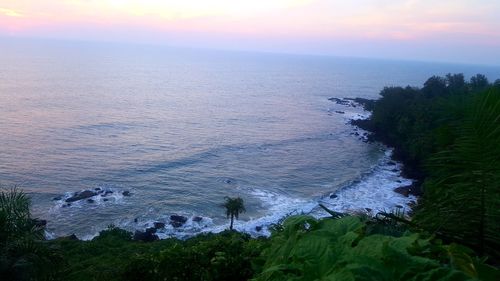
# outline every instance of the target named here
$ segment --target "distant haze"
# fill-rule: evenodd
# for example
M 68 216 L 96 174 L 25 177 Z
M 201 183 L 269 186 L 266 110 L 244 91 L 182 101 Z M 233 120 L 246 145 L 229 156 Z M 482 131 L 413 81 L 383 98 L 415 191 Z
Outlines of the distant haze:
M 231 0 L 43 0 L 0 0 L 0 37 L 34 37 L 99 41 L 128 42 L 193 47 L 346 56 L 457 62 L 500 65 L 500 0 L 444 0 L 440 1 L 420 0 L 402 0 L 398 1 L 380 0 L 258 0 L 251 1 Z

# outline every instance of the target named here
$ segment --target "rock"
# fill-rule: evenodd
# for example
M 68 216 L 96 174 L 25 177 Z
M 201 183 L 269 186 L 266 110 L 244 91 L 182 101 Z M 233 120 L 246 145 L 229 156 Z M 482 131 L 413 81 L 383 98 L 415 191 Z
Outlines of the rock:
M 89 190 L 83 190 L 85 191 L 75 193 L 73 196 L 65 200 L 65 202 L 73 202 L 89 198 L 94 196 L 98 194 L 97 193 L 93 191 Z
M 341 114 L 345 114 L 345 112 L 344 111 L 340 111 L 339 110 L 335 111 L 336 113 Z
M 122 195 L 127 197 L 131 196 L 131 195 L 130 191 L 124 191 L 123 190 Z
M 91 199 L 87 199 L 87 202 L 90 203 L 95 203 L 95 200 Z
M 135 218 L 134 221 L 134 223 L 138 223 L 138 218 Z
M 404 207 L 401 205 L 395 205 L 396 208 L 402 209 Z
M 102 189 L 98 187 L 93 189 L 96 191 L 101 191 Z
M 397 164 L 393 161 L 391 161 L 387 163 L 387 165 L 394 166 Z
M 105 190 L 107 191 L 100 192 L 102 193 L 101 196 L 104 197 L 105 197 L 110 194 L 113 194 L 114 192 L 110 190 Z
M 71 234 L 71 235 L 64 237 L 65 239 L 70 240 L 76 240 L 74 241 L 79 240 L 77 236 L 75 234 Z
M 230 179 L 226 179 L 225 182 L 227 184 L 231 184 L 232 182 Z
M 161 222 L 154 222 L 154 228 L 157 229 L 155 230 L 160 229 L 165 227 L 165 223 Z
M 153 228 L 149 228 L 144 231 L 138 231 L 140 230 L 135 231 L 133 238 L 134 240 L 146 242 L 150 242 L 154 241 L 159 240 L 159 238 L 155 233 L 156 230 Z
M 391 172 L 395 172 L 396 173 L 400 171 L 397 169 L 392 169 Z
M 402 181 L 400 180 L 398 180 L 395 182 L 402 183 Z
M 261 231 L 263 227 L 261 226 L 256 226 L 255 229 L 258 233 L 259 232 Z
M 171 215 L 170 218 L 171 221 L 170 222 L 171 225 L 177 228 L 177 227 L 181 227 L 187 220 L 188 219 L 184 216 L 178 215 Z
M 70 207 L 71 205 L 71 203 L 66 203 L 68 204 L 64 204 L 63 203 L 62 208 Z
M 171 221 L 170 224 L 175 228 L 181 227 L 183 224 L 183 223 L 175 221 Z
M 338 197 L 336 194 L 331 194 L 330 197 L 332 199 L 334 199 Z
M 199 216 L 196 216 L 192 218 L 193 222 L 200 222 L 204 219 L 203 218 Z
M 406 197 L 408 197 L 410 193 L 410 189 L 409 187 L 411 186 L 401 186 L 403 187 L 398 187 L 394 189 L 394 192 L 398 193 Z
M 58 197 L 54 197 L 53 200 L 56 201 L 62 200 L 62 197 L 60 196 L 56 196 Z
M 364 209 L 368 212 L 371 212 L 373 210 L 370 208 L 366 208 Z
M 422 194 L 422 191 L 418 184 L 417 183 L 413 183 L 413 184 L 396 188 L 394 191 L 407 197 L 410 195 L 419 196 L 423 195 Z
M 353 106 L 353 105 L 352 101 L 344 99 L 342 99 L 333 97 L 328 99 L 329 100 L 336 103 L 336 104 L 346 106 Z
M 47 221 L 42 219 L 32 219 L 32 223 L 35 227 L 39 228 L 43 228 L 47 225 Z
M 412 200 L 412 201 L 409 202 L 408 205 L 411 209 L 412 208 L 416 207 L 417 203 L 416 202 Z
M 110 200 L 108 198 L 104 198 L 103 201 L 106 202 Z

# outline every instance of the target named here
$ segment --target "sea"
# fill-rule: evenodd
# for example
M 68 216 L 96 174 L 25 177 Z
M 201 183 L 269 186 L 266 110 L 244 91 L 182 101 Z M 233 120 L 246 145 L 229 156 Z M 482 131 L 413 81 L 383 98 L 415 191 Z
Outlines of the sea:
M 330 98 L 362 98 L 377 99 L 385 86 L 422 86 L 429 76 L 462 73 L 468 78 L 478 73 L 485 74 L 491 81 L 500 77 L 500 67 L 459 64 L 212 50 L 126 44 L 2 38 L 0 42 L 0 186 L 6 190 L 16 186 L 31 196 L 33 216 L 47 221 L 46 236 L 51 238 L 75 234 L 82 239 L 90 239 L 111 225 L 132 231 L 145 229 L 157 222 L 165 222 L 165 227 L 158 230 L 158 236 L 185 238 L 204 232 L 218 232 L 228 228 L 228 220 L 222 205 L 226 197 L 243 197 L 246 209 L 235 223 L 235 228 L 255 236 L 269 234 L 269 227 L 286 216 L 296 214 L 325 215 L 319 203 L 335 211 L 370 213 L 408 208 L 416 199 L 393 192 L 394 187 L 411 184 L 412 180 L 401 177 L 401 164 L 390 161 L 391 150 L 383 145 L 364 141 L 365 133 L 349 124 L 350 119 L 369 116 L 359 105 L 347 106 L 331 102 Z M 66 199 L 83 190 L 91 190 L 99 194 L 91 198 L 69 203 Z M 187 220 L 182 226 L 175 227 L 169 222 L 172 215 L 184 216 Z

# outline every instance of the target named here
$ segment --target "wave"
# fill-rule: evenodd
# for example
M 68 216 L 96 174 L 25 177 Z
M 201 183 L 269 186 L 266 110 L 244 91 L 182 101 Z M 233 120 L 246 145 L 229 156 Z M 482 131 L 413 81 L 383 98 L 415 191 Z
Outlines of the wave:
M 239 189 L 261 202 L 261 206 L 266 210 L 263 216 L 246 220 L 236 220 L 234 226 L 236 230 L 247 233 L 254 237 L 261 236 L 269 236 L 273 225 L 280 221 L 286 216 L 300 214 L 308 214 L 318 218 L 329 216 L 323 209 L 319 208 L 319 202 L 325 205 L 330 209 L 338 212 L 349 213 L 364 213 L 373 215 L 381 211 L 386 211 L 398 208 L 404 211 L 410 210 L 410 206 L 417 199 L 413 196 L 406 197 L 395 192 L 394 189 L 400 186 L 410 185 L 412 181 L 401 176 L 402 164 L 391 160 L 392 150 L 387 149 L 384 155 L 369 172 L 339 188 L 332 183 L 331 187 L 333 191 L 311 199 L 297 198 L 281 192 L 248 187 Z M 188 238 L 201 233 L 218 233 L 228 228 L 228 223 L 216 224 L 212 218 L 193 214 L 178 213 L 186 218 L 186 222 L 180 226 L 174 227 L 170 222 L 170 215 L 159 215 L 152 211 L 155 215 L 137 219 L 126 219 L 116 224 L 120 227 L 132 231 L 154 227 L 156 222 L 165 224 L 155 232 L 162 239 L 174 237 L 181 239 Z M 84 200 L 73 202 L 71 208 L 84 209 L 89 206 L 104 207 L 108 204 L 120 204 L 124 202 L 123 189 L 112 187 L 98 187 L 105 191 L 111 192 L 109 197 L 97 196 L 93 197 L 94 202 L 90 204 Z M 67 192 L 60 200 L 56 200 L 52 211 L 64 212 L 66 200 L 75 194 Z M 89 240 L 97 236 L 99 231 L 83 236 L 82 239 Z M 46 238 L 53 238 L 49 232 Z

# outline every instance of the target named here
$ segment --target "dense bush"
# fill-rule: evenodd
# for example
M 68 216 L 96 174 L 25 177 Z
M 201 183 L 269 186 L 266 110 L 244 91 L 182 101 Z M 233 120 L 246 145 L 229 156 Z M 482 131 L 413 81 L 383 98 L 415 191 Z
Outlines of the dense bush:
M 246 280 L 253 276 L 255 270 L 251 261 L 257 261 L 262 249 L 266 244 L 267 239 L 252 239 L 246 234 L 230 231 L 217 234 L 203 234 L 186 240 L 168 239 L 146 243 L 144 242 L 131 240 L 131 233 L 114 227 L 104 231 L 91 241 L 82 241 L 63 238 L 52 242 L 60 247 L 69 265 L 61 273 L 65 280 Z
M 50 280 L 56 278 L 58 265 L 62 263 L 62 257 L 54 250 L 47 246 L 43 239 L 43 228 L 38 225 L 36 220 L 32 219 L 30 213 L 30 199 L 26 194 L 16 188 L 9 190 L 0 190 L 0 274 L 1 280 Z
M 424 195 L 415 217 L 414 222 L 427 230 L 438 234 L 447 239 L 471 246 L 481 254 L 487 254 L 498 259 L 500 255 L 500 189 L 500 124 L 500 88 L 489 84 L 485 76 L 478 74 L 466 82 L 461 74 L 449 75 L 444 78 L 434 76 L 429 78 L 422 89 L 394 87 L 384 89 L 381 93 L 382 97 L 369 107 L 374 112 L 369 120 L 357 122 L 360 126 L 373 132 L 373 138 L 383 142 L 395 148 L 395 157 L 404 162 L 406 174 L 423 182 Z
M 286 220 L 281 231 L 273 234 L 270 247 L 262 253 L 266 259 L 262 272 L 256 276 L 255 281 L 302 280 L 456 280 L 499 280 L 500 274 L 494 269 L 469 256 L 470 250 L 454 244 L 450 245 L 443 245 L 440 241 L 409 232 L 396 236 L 379 234 L 359 217 L 351 216 L 335 219 L 327 219 L 317 220 L 308 216 L 296 216 Z

